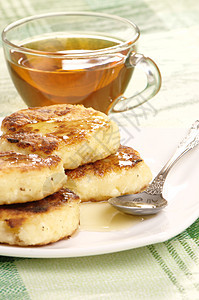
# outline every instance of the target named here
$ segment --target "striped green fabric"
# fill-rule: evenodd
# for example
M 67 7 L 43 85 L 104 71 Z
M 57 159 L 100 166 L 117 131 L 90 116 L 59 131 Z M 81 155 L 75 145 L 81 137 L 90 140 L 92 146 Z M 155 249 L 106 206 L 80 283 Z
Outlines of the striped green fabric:
M 116 253 L 86 257 L 51 259 L 39 259 L 0 257 L 0 300 L 23 300 L 27 299 L 36 300 L 74 299 L 81 300 L 118 299 L 153 300 L 199 300 L 199 219 L 179 235 L 163 243 L 155 244 L 144 247 Z M 166 0 L 162 1 L 146 0 L 78 0 L 74 1 L 64 0 L 0 0 L 0 29 L 2 30 L 8 23 L 30 15 L 59 11 L 94 11 L 115 14 L 130 19 L 139 25 L 142 34 L 139 46 L 142 52 L 155 59 L 162 73 L 163 83 L 161 91 L 151 102 L 152 106 L 145 110 L 139 110 L 139 120 L 133 112 L 129 112 L 126 119 L 133 119 L 137 127 L 155 126 L 159 127 L 163 126 L 174 127 L 188 126 L 198 117 L 199 109 L 198 85 L 199 71 L 198 63 L 199 35 L 199 25 L 198 21 L 199 11 L 198 1 L 192 0 L 188 1 L 184 0 L 178 1 Z M 0 46 L 0 117 L 4 116 L 26 106 L 17 93 L 10 78 L 5 62 L 2 49 Z
M 1 268 L 0 271 L 0 299 L 10 300 L 15 299 L 30 299 L 30 298 L 27 291 L 22 279 L 18 271 L 15 263 L 16 259 L 8 257 L 0 257 Z
M 121 295 L 125 299 L 151 299 L 185 299 L 189 299 L 190 293 L 196 299 L 199 292 L 198 271 L 199 266 L 198 245 L 189 236 L 188 229 L 176 238 L 163 243 L 117 253 L 91 257 L 56 259 L 34 259 L 10 258 L 0 257 L 1 269 L 1 299 L 110 299 L 120 299 Z

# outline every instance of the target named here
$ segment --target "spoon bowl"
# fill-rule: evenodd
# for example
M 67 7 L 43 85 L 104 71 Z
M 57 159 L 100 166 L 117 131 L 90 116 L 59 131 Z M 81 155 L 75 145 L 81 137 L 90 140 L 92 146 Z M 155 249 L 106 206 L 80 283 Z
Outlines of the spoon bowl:
M 166 207 L 168 203 L 167 202 L 161 195 L 151 195 L 145 192 L 140 193 L 132 195 L 130 194 L 117 197 L 109 199 L 108 202 L 114 207 L 120 211 L 128 214 L 139 215 L 149 215 L 158 213 L 161 210 Z

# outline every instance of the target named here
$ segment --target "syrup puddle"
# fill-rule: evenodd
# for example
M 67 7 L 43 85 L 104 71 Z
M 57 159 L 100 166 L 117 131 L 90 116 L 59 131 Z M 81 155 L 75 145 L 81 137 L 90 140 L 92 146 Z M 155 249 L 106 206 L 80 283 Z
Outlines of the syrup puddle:
M 90 202 L 86 203 L 80 203 L 80 231 L 102 231 L 100 232 L 111 231 L 121 230 L 127 228 L 128 228 L 145 220 L 151 218 L 151 216 L 136 216 L 124 214 L 120 212 L 113 207 L 107 202 Z

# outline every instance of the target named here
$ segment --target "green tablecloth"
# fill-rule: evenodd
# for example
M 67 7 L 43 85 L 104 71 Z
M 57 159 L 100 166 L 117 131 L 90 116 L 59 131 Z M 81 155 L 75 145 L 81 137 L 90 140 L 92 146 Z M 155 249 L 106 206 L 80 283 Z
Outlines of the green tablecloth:
M 199 219 L 193 225 L 176 237 L 166 242 L 121 252 L 89 257 L 50 259 L 37 259 L 0 257 L 0 299 L 118 299 L 199 299 Z M 137 121 L 140 127 L 187 127 L 199 117 L 199 57 L 198 53 L 199 45 L 199 6 L 198 1 L 192 0 L 188 1 L 184 0 L 179 1 L 165 0 L 161 1 L 149 0 L 78 0 L 74 1 L 64 0 L 45 0 L 0 0 L 0 25 L 2 30 L 7 23 L 26 16 L 45 12 L 82 10 L 104 12 L 119 15 L 130 19 L 139 25 L 141 32 L 139 47 L 141 52 L 153 58 L 157 63 L 161 71 L 163 80 L 162 88 L 157 96 L 150 101 L 150 106 Z M 25 106 L 14 88 L 7 71 L 2 49 L 0 51 L 0 118 Z M 134 112 L 129 112 L 127 116 L 135 117 Z

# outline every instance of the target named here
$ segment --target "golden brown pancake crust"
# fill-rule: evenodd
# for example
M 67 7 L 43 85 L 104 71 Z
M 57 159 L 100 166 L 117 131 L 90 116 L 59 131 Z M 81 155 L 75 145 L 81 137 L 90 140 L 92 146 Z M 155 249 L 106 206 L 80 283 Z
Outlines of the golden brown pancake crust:
M 41 170 L 45 167 L 55 167 L 62 160 L 57 156 L 49 156 L 48 158 L 44 159 L 35 154 L 26 155 L 12 151 L 9 151 L 5 152 L 0 152 L 0 172 L 2 171 L 7 173 L 9 168 L 10 172 L 13 168 L 20 168 L 21 172 L 33 169 Z
M 85 176 L 86 175 L 94 175 L 99 177 L 103 177 L 107 174 L 111 172 L 119 172 L 123 168 L 127 169 L 132 168 L 139 163 L 143 161 L 140 156 L 138 152 L 130 147 L 120 145 L 119 149 L 116 153 L 111 155 L 104 159 L 96 161 L 96 162 L 83 165 L 73 170 L 65 170 L 66 175 L 67 175 L 72 179 L 78 179 Z
M 85 119 L 90 118 L 90 116 L 98 116 L 100 113 L 90 108 L 85 109 L 82 105 L 72 105 L 68 104 L 62 105 L 56 105 L 40 107 L 37 107 L 26 109 L 21 110 L 10 115 L 4 118 L 1 128 L 3 132 L 15 132 L 19 130 L 26 125 L 31 124 L 35 124 L 40 122 L 49 121 L 53 120 L 55 122 L 59 122 L 63 120 L 69 121 L 78 120 L 82 121 Z
M 29 148 L 30 152 L 35 153 L 33 152 L 42 151 L 40 152 L 47 154 L 45 155 L 50 155 L 54 152 L 53 151 L 57 149 L 59 145 L 59 142 L 55 137 L 51 136 L 44 136 L 40 134 L 37 134 L 33 132 L 29 132 L 24 130 L 23 132 L 17 132 L 14 134 L 8 134 L 2 137 L 2 139 L 7 139 L 8 142 L 17 144 L 19 150 L 22 149 Z
M 14 113 L 7 117 L 3 120 L 1 128 L 4 133 L 1 139 L 16 145 L 19 151 L 23 149 L 28 149 L 29 152 L 34 153 L 50 155 L 62 145 L 62 147 L 70 145 L 76 145 L 83 141 L 87 141 L 89 137 L 102 127 L 105 131 L 111 128 L 110 120 L 105 115 L 90 108 L 85 108 L 81 105 L 71 105 L 67 104 L 65 105 L 55 105 L 44 107 L 31 108 Z
M 0 219 L 1 221 L 5 221 L 10 228 L 16 228 L 20 226 L 31 216 L 40 214 L 41 215 L 44 213 L 48 212 L 53 211 L 63 205 L 67 205 L 70 201 L 76 200 L 79 201 L 79 197 L 74 193 L 68 189 L 62 189 L 57 192 L 41 200 L 32 202 L 18 204 L 4 205 L 0 206 Z
M 54 109 L 55 106 L 42 107 L 40 108 L 37 107 L 26 109 L 21 110 L 10 115 L 5 118 L 2 122 L 2 127 L 1 127 L 3 131 L 12 132 L 19 130 L 21 126 L 22 127 L 28 124 L 32 124 L 43 121 L 47 121 L 53 118 L 55 118 L 55 119 L 59 116 L 65 116 L 73 111 L 74 111 L 72 106 L 68 105 L 67 104 L 64 108 L 62 105 L 56 105 L 56 109 Z

